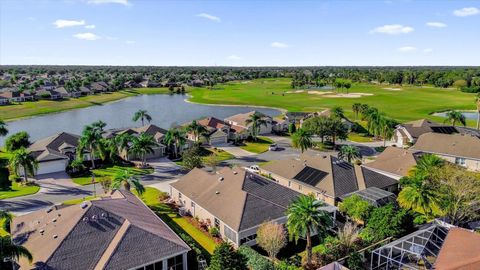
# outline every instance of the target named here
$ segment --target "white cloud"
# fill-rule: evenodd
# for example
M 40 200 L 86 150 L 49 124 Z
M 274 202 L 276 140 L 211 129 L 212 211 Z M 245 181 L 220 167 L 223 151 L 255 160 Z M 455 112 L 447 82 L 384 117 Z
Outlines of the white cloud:
M 221 19 L 219 17 L 206 13 L 201 13 L 196 15 L 197 17 L 201 17 L 215 22 L 221 22 Z
M 403 52 L 412 52 L 417 51 L 417 48 L 415 47 L 409 46 L 406 46 L 398 48 L 398 51 Z
M 480 14 L 480 9 L 475 7 L 465 7 L 467 8 L 458 9 L 453 11 L 453 14 L 456 16 L 462 17 L 471 16 L 475 15 Z
M 53 23 L 56 27 L 57 28 L 61 28 L 77 26 L 85 25 L 85 20 L 66 20 L 61 19 L 57 20 Z
M 288 48 L 289 46 L 288 44 L 279 42 L 272 42 L 270 45 L 271 47 L 276 48 Z
M 227 59 L 230 60 L 235 61 L 243 59 L 239 56 L 237 55 L 235 55 L 233 54 L 233 55 L 228 56 Z
M 125 44 L 132 45 L 136 43 L 136 41 L 132 40 L 127 40 L 126 39 Z
M 447 26 L 445 23 L 439 22 L 427 22 L 426 25 L 430 27 L 439 28 L 443 28 Z
M 431 48 L 427 48 L 423 49 L 424 54 L 425 53 L 429 53 L 433 52 L 433 49 Z
M 392 35 L 400 34 L 404 34 L 409 33 L 414 31 L 414 28 L 409 26 L 405 26 L 400 24 L 394 24 L 390 25 L 385 25 L 377 27 L 369 32 L 374 33 L 380 33 Z
M 127 6 L 131 5 L 131 3 L 127 2 L 130 0 L 88 0 L 87 3 L 92 4 L 97 4 L 95 5 L 104 4 L 119 4 Z
M 86 25 L 85 28 L 88 29 L 95 29 L 96 27 L 96 26 L 92 24 L 93 25 Z
M 86 32 L 88 33 L 79 33 L 74 35 L 75 38 L 83 40 L 87 40 L 91 41 L 98 40 L 100 37 L 92 33 Z

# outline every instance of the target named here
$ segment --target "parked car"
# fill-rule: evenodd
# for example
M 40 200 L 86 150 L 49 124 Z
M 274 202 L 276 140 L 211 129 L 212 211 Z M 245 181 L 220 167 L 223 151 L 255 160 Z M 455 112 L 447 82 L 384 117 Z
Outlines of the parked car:
M 272 144 L 269 146 L 269 150 L 272 151 L 277 151 L 278 149 L 278 148 L 277 144 Z
M 260 171 L 260 169 L 258 165 L 252 165 L 250 166 L 245 168 L 247 171 L 255 173 L 259 173 Z

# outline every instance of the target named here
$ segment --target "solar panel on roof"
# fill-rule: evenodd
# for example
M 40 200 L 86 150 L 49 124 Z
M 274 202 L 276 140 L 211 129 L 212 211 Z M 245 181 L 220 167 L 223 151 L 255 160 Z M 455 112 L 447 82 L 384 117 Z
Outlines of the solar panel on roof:
M 298 173 L 293 179 L 297 180 L 304 183 L 308 184 L 312 186 L 316 186 L 328 173 L 313 168 L 308 166 L 306 166 L 303 170 Z
M 432 129 L 432 131 L 436 133 L 449 134 L 458 133 L 457 129 L 455 127 L 451 126 L 434 126 L 430 128 Z

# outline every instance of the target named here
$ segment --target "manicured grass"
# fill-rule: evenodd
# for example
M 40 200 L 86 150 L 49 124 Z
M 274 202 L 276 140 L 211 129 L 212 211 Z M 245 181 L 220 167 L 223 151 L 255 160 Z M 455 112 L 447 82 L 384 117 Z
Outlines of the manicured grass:
M 132 167 L 112 166 L 113 167 L 101 168 L 93 170 L 95 177 L 95 183 L 98 183 L 106 179 L 110 179 L 118 172 L 122 170 L 127 170 L 131 171 L 135 175 L 143 175 L 152 173 L 154 169 L 141 169 Z M 89 172 L 83 176 L 73 177 L 72 179 L 74 183 L 81 185 L 87 185 L 92 184 L 92 178 Z
M 270 139 L 265 137 L 258 137 L 256 141 L 247 141 L 246 140 L 245 145 L 239 147 L 249 152 L 256 153 L 258 154 L 261 153 L 268 151 L 269 145 L 273 143 L 274 142 Z
M 274 79 L 259 79 L 246 82 L 232 82 L 217 85 L 215 90 L 204 88 L 192 88 L 190 95 L 192 96 L 191 101 L 200 103 L 219 104 L 254 105 L 282 108 L 291 111 L 303 111 L 310 112 L 338 106 L 343 108 L 350 119 L 356 118 L 351 108 L 353 103 L 365 103 L 375 107 L 395 119 L 402 122 L 426 118 L 436 121 L 443 121 L 443 118 L 428 115 L 433 112 L 444 111 L 452 109 L 465 110 L 475 110 L 474 98 L 476 94 L 464 93 L 454 89 L 447 89 L 431 87 L 401 86 L 402 91 L 391 91 L 383 89 L 393 86 L 354 83 L 348 92 L 374 94 L 370 96 L 364 96 L 357 98 L 330 98 L 315 94 L 310 94 L 306 91 L 299 93 L 285 93 L 292 90 L 290 86 L 290 78 L 276 78 Z M 470 120 L 468 125 L 473 126 L 475 121 Z
M 122 99 L 128 97 L 139 95 L 162 94 L 167 94 L 171 92 L 167 88 L 140 88 L 136 89 L 127 89 L 116 92 L 93 95 L 85 96 L 77 98 L 72 98 L 60 100 L 43 100 L 11 104 L 11 105 L 0 106 L 0 120 L 9 121 L 44 114 L 52 113 L 98 105 L 105 103 Z
M 89 201 L 97 199 L 99 199 L 99 197 L 89 196 L 87 196 L 82 198 L 69 200 L 63 202 L 64 205 L 70 205 L 79 204 L 85 201 Z
M 14 181 L 10 190 L 2 191 L 0 191 L 0 200 L 3 199 L 13 198 L 16 197 L 29 195 L 37 193 L 39 191 L 40 187 L 37 185 L 29 184 L 31 185 L 21 185 Z
M 220 162 L 228 160 L 235 158 L 235 156 L 227 152 L 220 149 L 211 148 L 207 148 L 201 147 L 200 150 L 200 155 L 202 158 L 202 160 L 204 163 L 208 156 L 209 156 L 214 153 L 216 154 L 219 162 Z M 180 166 L 183 166 L 183 161 L 179 160 L 181 161 L 175 161 L 176 164 Z
M 348 140 L 355 142 L 363 143 L 366 142 L 372 142 L 374 141 L 373 137 L 365 135 L 366 134 L 360 134 L 352 132 L 348 134 Z

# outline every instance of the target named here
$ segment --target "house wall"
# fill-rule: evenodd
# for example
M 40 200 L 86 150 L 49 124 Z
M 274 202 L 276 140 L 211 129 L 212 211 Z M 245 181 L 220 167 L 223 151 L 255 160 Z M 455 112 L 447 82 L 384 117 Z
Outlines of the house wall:
M 252 246 L 256 245 L 256 240 L 254 236 L 256 236 L 257 231 L 261 224 L 260 225 L 241 231 L 240 231 L 238 235 L 239 235 L 238 239 L 239 245 L 245 245 Z M 280 224 L 286 224 L 287 220 L 287 217 L 285 216 L 278 219 L 272 220 L 274 222 Z M 252 240 L 248 241 L 249 242 L 242 243 L 242 239 L 247 237 L 251 237 Z
M 467 158 L 465 158 L 465 163 L 464 167 L 471 171 L 480 171 L 480 161 L 478 160 L 471 159 Z M 456 157 L 447 155 L 445 155 L 434 153 L 434 154 L 443 159 L 447 161 L 455 164 L 456 162 Z
M 260 169 L 260 172 L 265 175 L 272 177 L 277 183 L 281 185 L 289 188 L 300 193 L 307 195 L 314 194 L 317 199 L 325 202 L 331 205 L 335 205 L 335 198 L 332 197 L 325 194 L 320 190 L 316 188 L 299 182 L 294 180 L 285 178 L 281 176 L 275 174 L 263 169 Z

